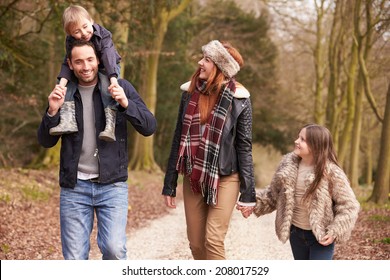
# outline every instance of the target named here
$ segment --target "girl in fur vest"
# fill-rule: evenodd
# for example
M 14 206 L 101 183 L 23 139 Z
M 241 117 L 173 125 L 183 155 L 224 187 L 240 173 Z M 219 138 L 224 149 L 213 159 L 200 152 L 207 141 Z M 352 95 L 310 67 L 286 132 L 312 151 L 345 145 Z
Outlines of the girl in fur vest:
M 237 206 L 237 209 L 241 210 L 244 217 L 248 217 L 253 211 L 257 217 L 276 211 L 275 229 L 278 237 L 283 243 L 289 239 L 294 259 L 303 260 L 319 259 L 323 260 L 332 259 L 334 252 L 334 243 L 348 240 L 357 219 L 359 210 L 359 204 L 351 188 L 347 177 L 338 164 L 333 147 L 331 134 L 327 128 L 313 123 L 302 128 L 296 141 L 294 151 L 284 156 L 274 175 L 270 185 L 256 195 L 256 207 Z

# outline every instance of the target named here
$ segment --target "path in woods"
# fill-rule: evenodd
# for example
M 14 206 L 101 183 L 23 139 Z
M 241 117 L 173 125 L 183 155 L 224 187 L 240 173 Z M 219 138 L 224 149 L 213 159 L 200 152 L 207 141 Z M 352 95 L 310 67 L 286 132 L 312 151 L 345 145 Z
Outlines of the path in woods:
M 170 213 L 158 219 L 153 220 L 147 226 L 129 233 L 127 243 L 128 259 L 133 260 L 187 260 L 192 259 L 187 240 L 183 202 L 179 201 L 176 209 L 172 209 Z M 243 260 L 288 260 L 293 259 L 289 243 L 283 244 L 276 238 L 274 227 L 275 212 L 257 219 L 254 215 L 245 220 L 239 211 L 234 210 L 232 219 L 228 233 L 225 241 L 226 259 Z

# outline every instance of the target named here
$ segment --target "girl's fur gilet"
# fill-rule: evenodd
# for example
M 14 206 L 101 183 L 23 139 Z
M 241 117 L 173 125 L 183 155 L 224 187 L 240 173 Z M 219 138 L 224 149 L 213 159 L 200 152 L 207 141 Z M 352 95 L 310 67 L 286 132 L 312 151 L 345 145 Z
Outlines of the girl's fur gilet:
M 343 242 L 349 239 L 352 230 L 357 219 L 360 206 L 351 188 L 347 177 L 341 168 L 332 163 L 328 162 L 326 168 L 326 176 L 323 177 L 318 187 L 308 205 L 309 219 L 312 231 L 318 240 L 327 234 L 334 236 L 337 242 Z M 264 189 L 258 192 L 256 198 L 257 202 L 254 210 L 255 216 L 259 216 L 276 211 L 275 228 L 278 238 L 284 243 L 289 239 L 295 201 L 294 196 L 300 158 L 293 153 L 289 153 L 283 157 L 272 179 L 271 184 Z M 314 179 L 314 173 L 310 173 L 305 179 L 305 187 L 308 188 L 310 184 Z M 329 183 L 332 182 L 332 189 L 330 193 L 329 189 Z

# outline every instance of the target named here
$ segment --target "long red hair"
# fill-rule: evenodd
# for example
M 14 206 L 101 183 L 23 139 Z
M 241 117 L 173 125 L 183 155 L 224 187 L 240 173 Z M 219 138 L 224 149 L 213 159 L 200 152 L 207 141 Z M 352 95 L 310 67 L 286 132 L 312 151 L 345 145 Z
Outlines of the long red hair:
M 199 106 L 201 122 L 202 124 L 206 123 L 217 101 L 223 85 L 225 84 L 227 79 L 220 69 L 215 65 L 206 82 L 206 86 L 204 92 L 200 95 L 199 102 Z M 236 48 L 233 47 L 230 43 L 221 41 L 221 43 L 235 60 L 236 60 L 240 67 L 244 66 L 244 61 L 241 55 Z M 188 91 L 191 95 L 195 91 L 200 72 L 199 66 L 198 68 L 191 78 L 191 83 Z

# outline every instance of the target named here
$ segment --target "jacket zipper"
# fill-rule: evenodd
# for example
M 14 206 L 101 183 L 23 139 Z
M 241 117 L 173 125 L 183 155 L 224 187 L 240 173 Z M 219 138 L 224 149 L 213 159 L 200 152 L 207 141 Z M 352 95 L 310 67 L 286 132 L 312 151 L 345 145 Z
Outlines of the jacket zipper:
M 98 182 L 100 182 L 100 172 L 101 174 L 100 169 L 100 160 L 98 147 L 97 149 L 96 147 L 94 155 L 92 156 L 97 157 L 98 161 L 99 171 L 99 178 Z

